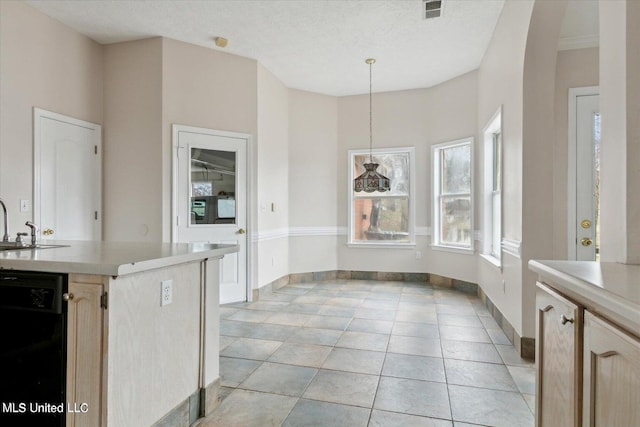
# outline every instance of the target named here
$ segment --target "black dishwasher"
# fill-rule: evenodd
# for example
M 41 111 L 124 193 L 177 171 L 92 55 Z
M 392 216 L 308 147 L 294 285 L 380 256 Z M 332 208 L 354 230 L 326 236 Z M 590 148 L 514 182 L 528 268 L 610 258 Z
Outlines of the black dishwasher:
M 67 292 L 68 282 L 67 275 L 61 274 L 4 270 L 0 271 L 0 426 L 50 426 L 61 427 L 65 425 L 67 405 L 66 400 L 66 361 L 67 303 L 63 301 L 63 294 Z

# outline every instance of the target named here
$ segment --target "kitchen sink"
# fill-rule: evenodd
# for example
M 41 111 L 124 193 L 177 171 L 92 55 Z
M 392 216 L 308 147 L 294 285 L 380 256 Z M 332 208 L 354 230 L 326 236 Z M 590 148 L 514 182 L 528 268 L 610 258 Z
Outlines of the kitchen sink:
M 69 247 L 69 245 L 42 244 L 38 244 L 34 245 L 29 244 L 25 246 L 20 245 L 15 242 L 0 242 L 0 251 L 11 251 L 22 250 L 43 249 Z

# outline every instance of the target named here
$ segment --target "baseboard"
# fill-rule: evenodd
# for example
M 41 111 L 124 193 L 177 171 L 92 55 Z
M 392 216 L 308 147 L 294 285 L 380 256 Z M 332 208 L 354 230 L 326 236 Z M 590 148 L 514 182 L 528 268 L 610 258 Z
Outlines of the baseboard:
M 220 394 L 221 382 L 220 377 L 207 386 L 201 389 L 199 395 L 199 417 L 205 417 L 209 415 L 219 406 L 220 402 Z
M 195 423 L 199 419 L 201 407 L 200 400 L 201 393 L 199 389 L 193 393 L 190 397 L 186 399 L 169 412 L 161 419 L 155 423 L 154 423 L 152 427 L 180 427 L 189 426 Z
M 479 286 L 478 288 L 478 295 L 481 299 L 492 316 L 503 331 L 509 340 L 514 346 L 522 358 L 529 360 L 535 360 L 535 339 L 528 337 L 521 337 L 506 318 L 489 297 Z
M 535 359 L 535 338 L 520 337 L 513 327 L 478 284 L 429 273 L 384 272 L 374 271 L 331 270 L 318 272 L 296 273 L 286 275 L 258 289 L 253 290 L 253 301 L 259 300 L 260 296 L 271 292 L 289 284 L 300 284 L 331 280 L 358 280 L 383 281 L 425 282 L 437 287 L 451 288 L 472 295 L 479 296 L 506 336 L 523 358 L 531 360 Z

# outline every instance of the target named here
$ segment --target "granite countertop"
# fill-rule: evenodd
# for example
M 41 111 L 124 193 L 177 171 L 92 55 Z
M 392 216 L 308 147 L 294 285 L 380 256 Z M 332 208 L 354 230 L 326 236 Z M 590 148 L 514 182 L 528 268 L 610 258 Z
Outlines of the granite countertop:
M 7 269 L 116 276 L 135 273 L 178 264 L 192 262 L 208 258 L 222 258 L 225 254 L 239 251 L 237 245 L 225 245 L 202 243 L 192 243 L 111 242 L 93 241 L 48 241 L 42 243 L 69 246 L 55 248 L 0 251 L 0 269 Z
M 531 260 L 528 267 L 539 274 L 541 281 L 593 312 L 609 319 L 636 336 L 640 336 L 640 265 L 628 265 L 617 263 L 605 263 L 581 261 L 545 261 Z

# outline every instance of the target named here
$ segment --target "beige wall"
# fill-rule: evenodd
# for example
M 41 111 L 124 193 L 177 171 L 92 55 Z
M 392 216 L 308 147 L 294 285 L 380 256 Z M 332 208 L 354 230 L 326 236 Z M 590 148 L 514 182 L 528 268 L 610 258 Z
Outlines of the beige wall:
M 291 273 L 301 273 L 315 271 L 328 271 L 337 269 L 337 220 L 338 216 L 336 188 L 338 188 L 338 168 L 336 160 L 338 156 L 338 98 L 292 89 L 289 93 L 289 145 L 288 150 L 289 172 L 289 227 L 297 233 L 289 239 L 289 267 Z M 314 233 L 321 235 L 310 236 Z
M 104 204 L 104 239 L 115 241 L 162 241 L 163 218 L 162 201 L 163 184 L 162 151 L 162 38 L 154 38 L 138 41 L 113 44 L 104 47 L 104 161 Z
M 275 76 L 262 66 L 258 65 L 257 82 L 258 137 L 257 142 L 257 171 L 258 233 L 262 234 L 284 229 L 289 226 L 289 165 L 288 158 L 289 136 L 289 109 L 288 90 Z M 278 234 L 268 239 L 260 238 L 257 243 L 257 250 L 254 254 L 254 268 L 258 269 L 254 275 L 253 288 L 259 287 L 269 283 L 289 273 L 289 252 L 288 237 L 285 233 Z
M 568 252 L 567 236 L 568 232 L 567 218 L 568 200 L 568 178 L 567 174 L 568 162 L 568 94 L 570 88 L 593 86 L 598 86 L 598 62 L 599 48 L 593 48 L 558 51 L 556 64 L 554 113 L 555 123 L 555 144 L 553 150 L 553 259 L 566 259 Z
M 636 1 L 599 1 L 600 23 L 600 73 L 601 149 L 601 260 L 633 264 L 640 264 L 640 196 L 638 190 L 640 179 L 640 168 L 637 163 L 640 158 L 640 45 L 638 41 L 640 37 L 640 3 Z
M 24 222 L 33 219 L 33 211 L 19 213 L 19 199 L 28 199 L 33 204 L 33 108 L 37 107 L 94 123 L 102 124 L 103 108 L 103 68 L 102 47 L 88 38 L 83 36 L 21 2 L 15 1 L 0 1 L 0 196 L 7 205 L 10 222 L 10 231 L 13 239 L 18 231 L 27 231 Z
M 553 2 L 535 2 L 528 33 L 524 67 L 523 114 L 523 203 L 522 209 L 523 233 L 522 257 L 523 263 L 522 286 L 522 336 L 535 338 L 535 295 L 537 275 L 530 270 L 527 264 L 530 259 L 548 259 L 553 257 L 553 160 L 549 157 L 553 153 L 555 135 L 554 128 L 555 115 L 554 108 L 557 47 L 566 4 L 566 0 L 557 0 Z
M 374 94 L 373 101 L 373 148 L 406 147 L 415 147 L 416 186 L 415 191 L 416 210 L 415 225 L 423 230 L 431 225 L 430 153 L 431 145 L 475 135 L 477 127 L 477 72 L 471 72 L 431 88 Z M 430 236 L 419 235 L 415 249 L 376 249 L 347 247 L 344 234 L 338 240 L 338 268 L 346 270 L 364 270 L 420 272 L 429 272 L 475 282 L 476 277 L 475 258 L 469 255 L 462 255 L 432 250 L 430 246 Z M 346 227 L 348 223 L 348 179 L 347 150 L 369 148 L 369 102 L 368 95 L 342 97 L 338 99 L 337 207 L 338 217 L 338 226 Z M 416 259 L 416 251 L 422 251 L 422 259 Z
M 162 97 L 163 120 L 162 125 L 163 202 L 162 207 L 165 219 L 163 223 L 163 241 L 170 241 L 171 181 L 172 146 L 171 135 L 172 124 L 178 124 L 248 134 L 253 136 L 257 135 L 257 61 L 202 47 L 164 38 L 163 43 L 163 53 L 162 74 L 163 78 Z M 250 229 L 256 226 L 255 214 L 249 213 L 248 218 Z M 253 147 L 248 147 L 249 153 L 255 153 L 256 138 L 253 138 Z M 255 180 L 251 184 L 254 190 L 251 202 L 255 207 Z M 256 166 L 255 159 L 249 166 L 254 170 Z
M 482 138 L 484 128 L 500 106 L 502 106 L 503 146 L 503 236 L 517 242 L 522 241 L 522 155 L 523 77 L 524 57 L 528 28 L 533 6 L 533 2 L 515 1 L 506 1 L 491 41 L 478 72 L 478 139 Z M 522 262 L 520 257 L 503 252 L 503 266 L 502 271 L 479 257 L 477 272 L 478 283 L 512 325 L 518 334 L 522 335 Z M 477 166 L 483 165 L 482 145 L 478 145 Z M 479 195 L 483 187 L 480 182 L 480 186 L 476 185 Z

